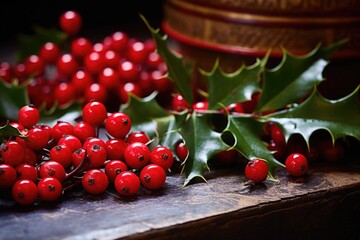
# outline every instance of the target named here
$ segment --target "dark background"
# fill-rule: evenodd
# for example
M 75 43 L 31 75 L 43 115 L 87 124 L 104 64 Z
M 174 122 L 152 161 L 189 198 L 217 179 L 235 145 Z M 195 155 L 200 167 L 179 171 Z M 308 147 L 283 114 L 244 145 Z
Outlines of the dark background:
M 58 20 L 61 14 L 68 10 L 74 10 L 80 13 L 83 19 L 83 26 L 79 35 L 87 37 L 100 39 L 115 31 L 123 31 L 134 37 L 143 37 L 152 36 L 139 16 L 140 12 L 149 21 L 150 25 L 156 28 L 160 26 L 163 15 L 163 4 L 164 0 L 142 0 L 120 1 L 112 1 L 108 0 L 94 1 L 46 0 L 39 0 L 25 1 L 16 0 L 12 1 L 3 2 L 0 8 L 0 27 L 1 31 L 0 38 L 0 50 L 10 50 L 16 43 L 19 34 L 32 34 L 34 25 L 38 25 L 47 28 L 59 28 L 58 24 Z

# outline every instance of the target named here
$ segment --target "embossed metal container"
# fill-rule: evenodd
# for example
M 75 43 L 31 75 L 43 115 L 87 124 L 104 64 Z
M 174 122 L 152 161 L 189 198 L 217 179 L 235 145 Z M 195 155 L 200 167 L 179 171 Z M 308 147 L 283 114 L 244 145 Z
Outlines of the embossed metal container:
M 232 71 L 244 64 L 251 64 L 256 58 L 263 57 L 267 51 L 271 50 L 271 59 L 275 62 L 283 56 L 282 47 L 294 54 L 301 55 L 309 52 L 319 43 L 325 46 L 343 39 L 348 39 L 347 43 L 333 55 L 333 60 L 338 62 L 337 66 L 341 65 L 342 69 L 337 68 L 335 72 L 342 71 L 345 79 L 349 68 L 353 69 L 351 74 L 360 79 L 359 67 L 360 51 L 360 0 L 354 0 L 167 0 L 164 4 L 164 20 L 161 29 L 176 43 L 175 45 L 182 54 L 186 60 L 193 61 L 206 70 L 210 70 L 214 63 L 216 58 L 220 58 L 220 64 L 224 71 Z M 354 87 L 360 80 L 355 80 L 350 76 L 349 89 Z

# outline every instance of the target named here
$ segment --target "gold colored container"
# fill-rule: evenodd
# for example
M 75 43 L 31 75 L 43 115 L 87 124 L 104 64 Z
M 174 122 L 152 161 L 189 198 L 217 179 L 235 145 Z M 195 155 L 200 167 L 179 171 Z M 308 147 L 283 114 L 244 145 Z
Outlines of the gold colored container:
M 232 71 L 244 64 L 251 64 L 258 58 L 263 57 L 267 51 L 271 50 L 271 58 L 275 64 L 282 58 L 282 47 L 296 55 L 301 55 L 309 52 L 319 43 L 325 46 L 343 39 L 348 39 L 347 43 L 333 55 L 332 59 L 341 67 L 334 72 L 351 72 L 348 89 L 344 89 L 345 92 L 360 83 L 360 0 L 355 0 L 167 0 L 164 4 L 164 20 L 161 28 L 175 42 L 178 49 L 183 56 L 185 60 L 194 61 L 203 69 L 211 70 L 216 58 L 220 58 L 220 65 L 224 71 Z M 332 76 L 336 74 L 330 69 Z M 349 74 L 341 75 L 345 77 Z

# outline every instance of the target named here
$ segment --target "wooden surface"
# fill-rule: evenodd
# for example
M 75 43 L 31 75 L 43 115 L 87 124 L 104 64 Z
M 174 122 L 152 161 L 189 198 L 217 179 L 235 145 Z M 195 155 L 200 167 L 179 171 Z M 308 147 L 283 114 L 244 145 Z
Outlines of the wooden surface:
M 20 207 L 4 197 L 0 198 L 0 239 L 66 239 L 70 240 L 99 239 L 257 239 L 266 237 L 272 239 L 360 239 L 360 168 L 359 163 L 340 164 L 312 166 L 308 175 L 302 178 L 290 178 L 283 170 L 276 173 L 281 183 L 266 182 L 260 185 L 253 186 L 246 184 L 242 169 L 234 168 L 213 170 L 206 175 L 208 182 L 195 183 L 181 189 L 183 178 L 175 175 L 168 177 L 165 187 L 160 191 L 152 192 L 142 189 L 136 197 L 130 198 L 119 197 L 112 189 L 99 196 L 90 196 L 80 190 L 66 194 L 56 203 L 41 203 L 32 207 Z

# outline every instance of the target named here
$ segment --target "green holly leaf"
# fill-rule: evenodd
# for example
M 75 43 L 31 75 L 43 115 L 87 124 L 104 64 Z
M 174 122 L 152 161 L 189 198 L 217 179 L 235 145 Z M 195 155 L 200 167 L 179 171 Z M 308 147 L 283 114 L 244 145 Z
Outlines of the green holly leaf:
M 140 16 L 150 31 L 156 43 L 157 51 L 160 55 L 167 65 L 168 72 L 168 76 L 174 83 L 176 87 L 177 92 L 179 92 L 189 104 L 193 103 L 193 96 L 191 86 L 191 78 L 189 68 L 182 59 L 182 57 L 177 54 L 168 47 L 167 42 L 167 35 L 162 36 L 159 32 L 160 29 L 156 29 L 152 28 L 144 16 L 140 15 Z
M 60 45 L 65 42 L 68 37 L 65 33 L 54 28 L 51 29 L 45 28 L 38 26 L 34 26 L 34 34 L 30 35 L 19 35 L 18 40 L 19 46 L 16 53 L 16 57 L 19 62 L 23 60 L 27 57 L 33 54 L 38 54 L 38 52 L 40 48 L 44 43 L 48 42 L 52 42 Z
M 291 135 L 297 133 L 302 135 L 308 144 L 311 134 L 318 129 L 323 129 L 328 130 L 334 140 L 340 137 L 347 136 L 351 136 L 360 140 L 360 104 L 358 98 L 360 85 L 350 94 L 340 99 L 334 100 L 330 100 L 325 98 L 315 89 L 310 97 L 300 105 L 289 110 L 268 116 L 264 118 L 267 121 L 277 122 L 284 132 L 284 134 L 287 141 Z
M 142 131 L 146 133 L 151 139 L 157 139 L 157 144 L 159 141 L 159 137 L 171 130 L 171 124 L 174 117 L 168 113 L 165 109 L 160 106 L 156 100 L 157 91 L 144 98 L 140 98 L 132 94 L 129 94 L 129 100 L 126 104 L 122 105 L 120 110 L 129 116 L 132 121 L 132 131 Z
M 230 147 L 224 143 L 221 137 L 221 133 L 212 130 L 212 125 L 211 121 L 212 115 L 210 114 L 201 114 L 194 112 L 191 114 L 184 113 L 183 115 L 179 115 L 180 121 L 183 124 L 179 124 L 179 132 L 183 139 L 189 151 L 189 155 L 184 165 L 183 170 L 185 174 L 185 181 L 183 186 L 185 186 L 191 182 L 194 178 L 199 178 L 206 181 L 204 175 L 205 171 L 209 171 L 208 160 L 220 151 L 228 149 Z
M 17 120 L 19 109 L 23 106 L 27 104 L 29 104 L 29 100 L 26 89 L 26 86 L 22 85 L 22 86 L 15 84 L 9 84 L 4 81 L 0 79 L 0 119 L 6 119 L 13 120 L 13 121 Z
M 272 69 L 266 69 L 264 72 L 264 76 L 261 96 L 255 110 L 256 113 L 282 109 L 289 104 L 295 103 L 304 97 L 310 94 L 314 86 L 324 80 L 322 73 L 328 63 L 328 59 L 331 54 L 345 42 L 343 40 L 328 47 L 321 47 L 319 44 L 314 50 L 303 56 L 294 56 L 284 49 L 282 61 L 278 66 Z
M 258 91 L 261 89 L 259 87 L 260 75 L 263 71 L 268 58 L 266 55 L 261 61 L 259 60 L 254 64 L 250 66 L 243 65 L 236 71 L 232 73 L 226 73 L 222 71 L 219 65 L 219 61 L 217 60 L 214 65 L 212 70 L 209 72 L 200 69 L 200 73 L 204 76 L 207 81 L 208 89 L 208 95 L 209 109 L 212 110 L 217 109 L 221 107 L 230 105 L 232 103 L 237 102 L 241 102 L 246 100 L 250 100 L 253 93 Z
M 274 170 L 279 167 L 284 167 L 284 165 L 275 159 L 271 151 L 268 150 L 266 143 L 261 140 L 261 136 L 263 135 L 263 124 L 255 118 L 253 118 L 248 115 L 235 115 L 237 116 L 229 115 L 229 125 L 224 131 L 232 134 L 235 140 L 233 147 L 237 149 L 241 154 L 249 160 L 258 158 L 266 161 L 268 165 L 269 169 L 269 179 L 276 181 L 276 180 L 273 176 Z
M 5 124 L 6 125 L 0 126 L 0 143 L 3 142 L 7 141 L 10 138 L 8 137 L 19 136 L 23 138 L 26 138 L 18 129 L 10 125 L 10 121 L 8 119 Z

